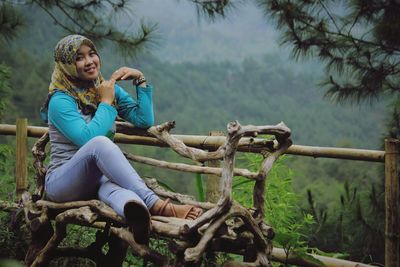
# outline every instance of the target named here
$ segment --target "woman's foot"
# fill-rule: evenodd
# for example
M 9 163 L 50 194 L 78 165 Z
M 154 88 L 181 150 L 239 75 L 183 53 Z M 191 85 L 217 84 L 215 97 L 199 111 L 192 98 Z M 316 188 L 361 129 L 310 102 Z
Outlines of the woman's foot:
M 151 225 L 150 214 L 146 206 L 145 206 L 140 202 L 135 200 L 131 200 L 126 203 L 124 207 L 124 215 L 130 230 L 133 233 L 136 243 L 141 244 L 148 244 L 149 240 L 150 230 Z
M 164 200 L 158 200 L 150 210 L 150 214 L 155 215 L 169 217 L 174 217 L 186 219 L 193 220 L 197 218 L 203 213 L 203 209 L 190 205 L 179 205 L 171 203 L 171 199 L 168 198 L 163 201 Z

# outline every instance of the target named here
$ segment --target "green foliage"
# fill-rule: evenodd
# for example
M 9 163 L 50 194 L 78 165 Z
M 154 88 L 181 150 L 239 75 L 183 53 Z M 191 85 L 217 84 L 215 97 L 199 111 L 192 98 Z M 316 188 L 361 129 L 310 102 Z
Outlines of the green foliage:
M 15 181 L 14 175 L 15 161 L 15 149 L 12 145 L 0 144 L 0 199 L 7 200 L 14 200 L 15 196 L 14 197 Z
M 17 30 L 18 31 L 24 23 L 21 15 L 19 11 L 15 8 L 9 4 L 1 0 L 0 5 L 0 42 L 3 41 L 9 42 L 14 39 L 15 39 L 18 34 Z
M 0 65 L 0 122 L 4 121 L 3 120 L 4 114 L 7 109 L 9 106 L 9 99 L 11 91 L 10 82 L 10 70 L 5 65 L 1 64 Z
M 203 203 L 206 199 L 205 191 L 203 185 L 203 180 L 201 174 L 196 174 L 196 185 L 197 193 L 199 201 L 203 201 Z
M 400 137 L 400 98 L 396 98 L 391 104 L 391 113 L 389 119 L 387 122 L 386 129 L 387 127 L 388 131 L 387 137 L 399 139 Z
M 382 185 L 378 187 L 372 183 L 370 188 L 360 190 L 355 186 L 351 186 L 347 180 L 343 186 L 342 193 L 340 199 L 332 209 L 328 210 L 315 201 L 311 190 L 309 193 L 309 209 L 311 213 L 324 214 L 323 220 L 317 219 L 310 236 L 310 244 L 323 250 L 333 252 L 338 251 L 346 251 L 347 255 L 351 259 L 366 262 L 384 262 L 383 255 L 384 255 L 383 246 L 376 246 L 384 243 L 384 235 L 383 231 L 384 227 L 384 207 L 383 190 Z
M 291 253 L 295 253 L 301 256 L 306 256 L 307 248 L 307 231 L 314 222 L 313 216 L 309 213 L 303 213 L 299 206 L 298 197 L 292 187 L 292 182 L 293 172 L 287 166 L 285 156 L 275 163 L 267 179 L 265 197 L 265 220 L 273 227 L 276 234 L 273 240 L 275 246 L 282 247 L 288 255 Z M 235 180 L 233 194 L 235 199 L 246 206 L 251 206 L 252 202 L 252 194 L 248 193 L 253 191 L 254 182 L 245 182 L 246 178 L 240 177 Z M 242 164 L 254 171 L 258 170 L 263 158 L 261 155 L 248 153 L 243 155 L 242 160 Z
M 14 260 L 0 260 L 0 266 L 5 267 L 21 267 L 25 266 L 23 264 L 18 262 Z
M 29 240 L 29 230 L 23 222 L 23 210 L 18 210 L 17 212 L 7 213 L 0 213 L 0 245 L 2 248 L 0 251 L 0 258 L 8 258 L 23 261 L 28 248 Z
M 29 236 L 29 231 L 23 223 L 23 209 L 16 210 L 18 211 L 8 213 L 0 212 L 0 247 L 2 248 L 0 251 L 0 258 L 11 258 L 21 260 L 23 260 L 26 252 L 29 240 L 25 237 Z M 12 146 L 4 144 L 0 144 L 0 199 L 4 201 L 15 201 L 15 180 L 14 176 L 15 156 L 15 150 Z

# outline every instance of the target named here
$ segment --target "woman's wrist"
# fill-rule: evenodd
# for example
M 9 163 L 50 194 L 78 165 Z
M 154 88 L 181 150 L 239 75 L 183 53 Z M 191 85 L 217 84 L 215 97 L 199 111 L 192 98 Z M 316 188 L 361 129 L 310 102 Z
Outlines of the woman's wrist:
M 105 103 L 109 105 L 112 105 L 113 101 L 114 100 L 106 99 L 101 99 L 100 101 L 101 103 Z
M 146 79 L 142 73 L 141 75 L 138 75 L 140 76 L 133 81 L 133 82 L 135 86 L 144 86 L 145 88 L 146 84 Z

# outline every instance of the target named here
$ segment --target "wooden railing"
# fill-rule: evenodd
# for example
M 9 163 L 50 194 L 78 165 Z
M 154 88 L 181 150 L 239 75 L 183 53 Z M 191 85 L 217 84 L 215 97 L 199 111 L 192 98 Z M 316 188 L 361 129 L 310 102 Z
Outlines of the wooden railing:
M 398 172 L 399 140 L 391 139 L 385 139 L 385 151 L 344 148 L 323 147 L 292 145 L 285 153 L 294 155 L 325 158 L 332 158 L 363 161 L 380 162 L 384 164 L 385 168 L 385 267 L 399 267 L 399 219 L 398 215 L 399 207 L 399 179 Z M 27 119 L 18 119 L 16 125 L 4 124 L 0 124 L 0 135 L 12 135 L 16 136 L 16 192 L 18 197 L 28 187 L 27 171 L 27 137 L 40 137 L 48 130 L 47 127 L 27 126 Z M 217 149 L 224 141 L 226 137 L 218 136 L 178 135 L 172 135 L 188 146 L 211 150 Z M 153 137 L 144 134 L 139 131 L 137 135 L 116 134 L 115 139 L 116 143 L 136 144 L 162 147 L 166 145 Z M 254 153 L 258 153 L 272 145 L 274 145 L 264 139 L 251 137 L 246 138 L 242 138 L 239 144 L 238 151 Z M 352 265 L 341 265 L 344 266 L 354 266 Z

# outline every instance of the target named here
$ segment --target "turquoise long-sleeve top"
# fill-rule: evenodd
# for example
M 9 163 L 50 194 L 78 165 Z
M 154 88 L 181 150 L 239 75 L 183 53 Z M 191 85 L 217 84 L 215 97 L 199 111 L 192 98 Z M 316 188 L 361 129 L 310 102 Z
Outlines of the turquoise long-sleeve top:
M 124 119 L 132 123 L 136 126 L 142 128 L 148 128 L 154 124 L 154 117 L 152 95 L 152 86 L 140 87 L 136 87 L 137 99 L 133 99 L 124 89 L 115 84 L 115 97 L 117 103 L 116 108 L 106 103 L 100 103 L 94 115 L 88 123 L 80 112 L 75 99 L 67 94 L 60 92 L 56 92 L 50 99 L 48 110 L 48 119 L 61 133 L 73 143 L 79 147 L 83 146 L 87 142 L 95 136 L 105 136 L 110 130 L 116 118 L 117 114 Z

